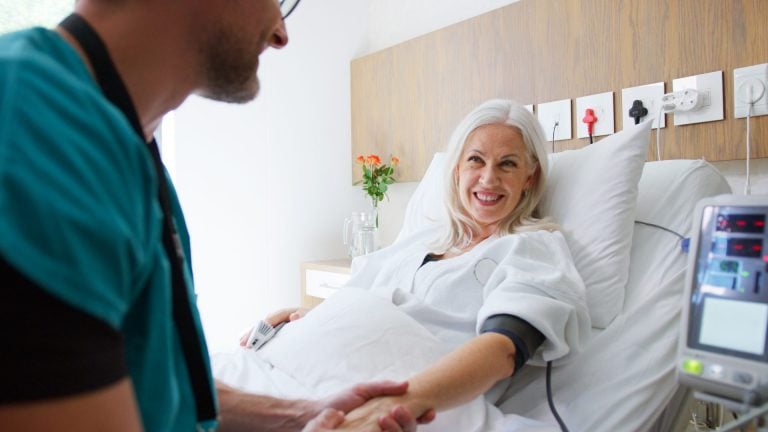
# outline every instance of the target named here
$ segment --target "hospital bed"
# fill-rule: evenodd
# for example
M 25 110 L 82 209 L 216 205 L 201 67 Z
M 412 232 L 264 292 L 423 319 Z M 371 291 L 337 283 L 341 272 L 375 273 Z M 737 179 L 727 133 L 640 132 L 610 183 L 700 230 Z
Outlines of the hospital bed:
M 726 180 L 708 162 L 697 160 L 675 160 L 644 163 L 650 137 L 648 131 L 626 138 L 619 133 L 585 149 L 551 155 L 550 185 L 561 194 L 550 193 L 541 206 L 559 218 L 576 258 L 599 259 L 592 271 L 608 278 L 610 288 L 621 292 L 599 307 L 615 310 L 593 328 L 591 341 L 567 363 L 553 367 L 551 383 L 555 406 L 571 431 L 669 431 L 680 417 L 685 393 L 677 384 L 674 365 L 678 338 L 686 258 L 681 237 L 690 237 L 692 208 L 700 198 L 731 192 Z M 335 294 L 303 319 L 284 328 L 278 336 L 257 353 L 243 350 L 213 356 L 214 374 L 222 381 L 245 390 L 285 397 L 316 398 L 337 391 L 355 382 L 383 378 L 405 378 L 444 354 L 440 346 L 406 320 L 402 320 L 385 304 L 350 290 L 352 294 Z M 531 365 L 520 370 L 512 379 L 464 407 L 439 414 L 436 422 L 420 429 L 432 431 L 559 431 L 549 408 L 545 391 L 544 368 Z M 440 195 L 440 158 L 438 154 L 408 205 L 401 238 L 420 225 L 434 223 L 439 217 L 434 210 Z M 350 329 L 336 319 L 339 314 L 366 322 L 364 328 Z M 387 333 L 363 342 L 359 335 L 383 329 Z M 579 268 L 590 290 L 589 276 L 586 267 Z M 333 353 L 340 350 L 355 354 L 338 357 Z M 376 345 L 377 340 L 389 340 L 384 348 Z M 587 212 L 574 219 L 569 216 L 580 211 Z M 626 254 L 627 268 L 623 267 L 621 254 Z M 583 252 L 595 245 L 602 250 Z M 370 315 L 371 308 L 382 312 Z

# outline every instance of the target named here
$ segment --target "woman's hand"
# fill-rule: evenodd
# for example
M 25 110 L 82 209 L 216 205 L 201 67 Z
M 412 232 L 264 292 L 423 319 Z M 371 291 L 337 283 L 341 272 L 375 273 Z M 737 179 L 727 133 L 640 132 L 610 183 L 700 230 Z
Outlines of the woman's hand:
M 310 309 L 302 307 L 295 307 L 291 308 L 287 308 L 279 310 L 271 314 L 266 317 L 265 321 L 272 326 L 275 327 L 281 323 L 294 321 L 300 319 L 305 316 Z
M 405 396 L 385 396 L 373 399 L 348 414 L 345 422 L 341 425 L 340 430 L 366 430 L 371 427 L 377 427 L 384 431 L 394 431 L 415 432 L 417 424 L 426 424 L 435 419 L 435 410 L 419 408 L 417 404 L 410 400 Z M 400 419 L 410 419 L 410 422 L 404 422 Z M 415 414 L 421 414 L 417 418 Z
M 273 327 L 275 327 L 281 323 L 294 321 L 300 319 L 305 316 L 309 309 L 302 307 L 295 307 L 293 308 L 287 308 L 279 310 L 267 316 L 264 320 Z M 245 347 L 250 334 L 253 329 L 251 328 L 242 335 L 240 339 L 239 346 Z
M 377 423 L 371 423 L 366 425 L 352 424 L 348 422 L 342 425 L 345 419 L 343 412 L 329 408 L 325 410 L 317 417 L 308 423 L 302 432 L 325 432 L 334 431 L 369 432 L 416 432 L 418 424 L 424 424 L 434 420 L 434 411 L 429 419 L 423 422 L 421 418 L 417 422 L 406 408 L 399 406 L 393 409 L 389 415 L 385 415 L 380 418 Z
M 421 417 L 416 418 L 406 406 L 396 404 L 394 396 L 402 396 L 407 390 L 408 386 L 407 382 L 398 383 L 389 381 L 381 381 L 357 385 L 349 389 L 317 402 L 321 414 L 308 424 L 303 432 L 324 432 L 328 430 L 348 430 L 358 432 L 366 431 L 403 432 L 415 432 L 418 424 L 426 424 L 435 419 L 435 410 L 427 410 Z M 369 411 L 377 411 L 364 419 L 363 413 L 357 411 L 377 400 L 381 404 L 383 400 L 391 400 L 393 404 L 379 410 L 371 407 Z M 344 423 L 344 412 L 356 413 L 360 419 L 352 423 L 348 422 Z

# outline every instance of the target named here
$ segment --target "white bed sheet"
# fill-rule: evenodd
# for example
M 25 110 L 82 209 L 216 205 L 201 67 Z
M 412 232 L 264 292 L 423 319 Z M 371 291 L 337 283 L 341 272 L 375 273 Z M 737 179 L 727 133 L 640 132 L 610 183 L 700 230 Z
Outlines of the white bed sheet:
M 657 228 L 635 225 L 630 276 L 623 312 L 605 330 L 596 330 L 584 352 L 565 365 L 555 368 L 552 375 L 554 400 L 561 415 L 571 431 L 639 431 L 648 429 L 677 388 L 674 365 L 678 337 L 685 268 L 685 255 L 680 251 L 678 238 Z M 381 301 L 359 293 L 351 293 L 345 298 L 329 299 L 304 319 L 287 327 L 258 354 L 243 350 L 213 357 L 214 376 L 225 382 L 248 391 L 292 398 L 317 398 L 345 388 L 352 383 L 382 378 L 404 378 L 424 368 L 444 352 L 445 348 L 406 315 L 384 304 L 369 308 L 363 307 L 364 303 Z M 724 178 L 710 165 L 702 161 L 664 161 L 647 163 L 640 185 L 637 220 L 657 224 L 689 237 L 694 204 L 702 197 L 731 192 Z M 543 368 L 527 366 L 515 376 L 497 408 L 478 398 L 468 405 L 439 415 L 435 423 L 419 429 L 426 431 L 558 431 L 547 405 Z M 348 328 L 346 320 L 360 319 L 354 314 L 363 314 L 370 327 Z M 392 329 L 391 337 L 365 338 L 382 327 Z M 353 352 L 354 356 L 338 356 L 338 352 Z

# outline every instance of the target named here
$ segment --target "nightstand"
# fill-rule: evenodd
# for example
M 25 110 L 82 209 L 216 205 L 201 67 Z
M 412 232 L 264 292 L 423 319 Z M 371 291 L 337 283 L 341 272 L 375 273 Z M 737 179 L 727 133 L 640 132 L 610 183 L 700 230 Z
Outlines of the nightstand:
M 301 306 L 310 308 L 316 306 L 346 283 L 350 278 L 351 259 L 338 259 L 330 260 L 305 262 L 301 264 L 302 291 Z

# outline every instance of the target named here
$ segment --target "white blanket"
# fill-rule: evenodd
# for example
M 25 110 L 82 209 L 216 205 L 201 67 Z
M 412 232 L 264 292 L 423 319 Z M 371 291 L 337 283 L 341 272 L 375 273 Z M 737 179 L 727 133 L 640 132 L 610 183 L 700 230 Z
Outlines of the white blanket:
M 314 309 L 302 319 L 286 325 L 277 336 L 257 352 L 242 349 L 213 356 L 214 376 L 227 384 L 245 391 L 287 398 L 320 398 L 345 389 L 356 383 L 382 379 L 403 380 L 427 367 L 451 349 L 449 345 L 439 340 L 416 321 L 388 302 L 364 290 L 346 287 Z M 440 413 L 432 424 L 420 427 L 419 431 L 455 431 L 459 432 L 510 431 L 556 431 L 556 427 L 512 414 L 505 415 L 480 396 L 468 404 Z

